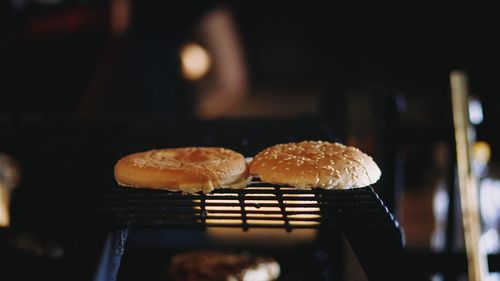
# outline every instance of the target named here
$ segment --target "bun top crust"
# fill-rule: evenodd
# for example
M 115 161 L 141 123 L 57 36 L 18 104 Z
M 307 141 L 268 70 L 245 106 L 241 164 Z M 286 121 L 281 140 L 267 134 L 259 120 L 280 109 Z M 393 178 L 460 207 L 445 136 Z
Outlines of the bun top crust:
M 318 187 L 326 189 L 342 189 L 364 187 L 374 183 L 381 177 L 381 171 L 371 157 L 362 152 L 357 148 L 343 145 L 338 143 L 334 143 L 319 141 L 304 141 L 296 143 L 279 144 L 265 149 L 256 155 L 254 159 L 250 164 L 249 169 L 251 175 L 260 177 L 262 181 L 277 184 L 282 184 L 291 185 L 300 188 L 309 188 Z
M 138 187 L 166 189 L 176 191 L 182 191 L 191 193 L 200 191 L 209 192 L 217 187 L 221 187 L 237 183 L 243 181 L 247 178 L 247 168 L 243 155 L 229 149 L 214 147 L 189 147 L 185 148 L 161 149 L 137 153 L 129 155 L 119 160 L 115 166 L 115 177 L 119 185 Z
M 222 252 L 202 250 L 198 251 L 180 253 L 173 256 L 167 271 L 168 276 L 173 280 L 189 280 L 193 281 L 198 280 L 210 281 L 231 280 L 237 280 L 268 281 L 277 279 L 280 274 L 280 268 L 275 259 L 268 257 L 228 252 Z
M 161 149 L 148 151 L 141 153 L 133 154 L 130 160 L 132 160 L 132 165 L 141 168 L 147 167 L 151 168 L 164 169 L 193 168 L 199 167 L 214 168 L 218 169 L 231 168 L 230 162 L 234 160 L 244 160 L 242 155 L 233 151 L 224 148 L 204 147 L 189 147 L 185 148 Z

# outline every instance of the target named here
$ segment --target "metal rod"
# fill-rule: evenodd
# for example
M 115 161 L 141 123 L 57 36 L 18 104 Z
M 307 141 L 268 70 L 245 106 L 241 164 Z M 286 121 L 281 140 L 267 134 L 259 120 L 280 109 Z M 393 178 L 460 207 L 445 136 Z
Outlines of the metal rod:
M 467 255 L 469 281 L 476 281 L 485 280 L 485 274 L 487 270 L 486 256 L 482 254 L 479 246 L 480 230 L 480 218 L 478 202 L 478 192 L 477 179 L 472 168 L 471 159 L 470 126 L 469 122 L 467 77 L 464 72 L 452 71 L 450 76 L 452 103 L 456 145 L 458 178 L 462 212 L 462 220 L 464 231 L 465 246 Z

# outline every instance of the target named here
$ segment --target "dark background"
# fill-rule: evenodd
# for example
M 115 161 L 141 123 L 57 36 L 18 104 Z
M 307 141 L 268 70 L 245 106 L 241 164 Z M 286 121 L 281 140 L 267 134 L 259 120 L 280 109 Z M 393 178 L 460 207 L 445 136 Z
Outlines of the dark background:
M 379 90 L 399 93 L 405 98 L 407 111 L 402 112 L 402 123 L 419 127 L 448 126 L 450 121 L 449 86 L 449 74 L 451 70 L 463 70 L 469 75 L 470 93 L 479 97 L 482 101 L 485 119 L 477 128 L 478 138 L 492 142 L 495 161 L 499 159 L 498 146 L 500 139 L 496 131 L 499 120 L 495 114 L 500 108 L 496 87 L 499 70 L 498 43 L 494 35 L 498 33 L 499 21 L 488 8 L 475 6 L 442 8 L 435 6 L 385 7 L 375 6 L 345 7 L 315 3 L 308 4 L 276 3 L 261 5 L 239 2 L 233 6 L 247 52 L 253 88 L 283 89 L 289 92 L 298 92 L 302 89 L 313 88 L 330 98 L 331 108 L 326 104 L 326 110 L 337 110 L 334 98 L 353 90 L 361 90 L 369 94 Z M 445 130 L 439 127 L 434 130 Z
M 498 50 L 499 44 L 495 38 L 498 31 L 499 21 L 486 6 L 481 8 L 473 5 L 465 7 L 441 8 L 434 6 L 413 6 L 403 9 L 396 7 L 340 7 L 314 3 L 306 5 L 302 4 L 278 3 L 259 5 L 240 2 L 233 5 L 246 50 L 254 87 L 285 89 L 291 92 L 308 87 L 318 89 L 328 96 L 337 96 L 350 90 L 362 89 L 369 93 L 379 89 L 401 93 L 405 98 L 407 111 L 402 113 L 404 122 L 424 127 L 436 126 L 435 120 L 445 120 L 449 118 L 449 74 L 451 70 L 464 70 L 469 76 L 470 94 L 478 96 L 482 101 L 485 119 L 478 127 L 478 138 L 492 142 L 494 157 L 497 161 L 500 155 L 497 149 L 500 139 L 496 131 L 499 120 L 495 113 L 500 109 L 500 105 L 496 88 L 499 62 Z
M 431 116 L 448 113 L 449 107 L 449 71 L 455 69 L 464 70 L 469 74 L 471 94 L 479 96 L 483 102 L 485 121 L 478 127 L 479 137 L 495 144 L 500 143 L 500 139 L 495 132 L 498 122 L 494 113 L 500 109 L 496 93 L 499 57 L 497 39 L 499 21 L 492 9 L 478 5 L 455 5 L 448 7 L 439 7 L 435 5 L 410 5 L 406 7 L 374 5 L 347 6 L 313 2 L 308 4 L 283 2 L 257 3 L 242 1 L 224 2 L 233 12 L 246 54 L 250 77 L 250 94 L 264 90 L 268 92 L 285 92 L 290 95 L 313 92 L 326 99 L 322 110 L 337 110 L 334 103 L 336 97 L 360 90 L 368 95 L 376 91 L 396 92 L 407 98 L 409 112 L 403 119 L 423 126 L 434 125 L 427 120 L 444 119 L 448 116 Z M 2 97 L 8 100 L 15 90 L 23 87 L 33 93 L 22 102 L 24 107 L 36 108 L 45 93 L 38 90 L 46 81 L 36 74 L 50 72 L 50 61 L 43 54 L 60 54 L 54 56 L 54 64 L 67 67 L 69 72 L 55 88 L 63 91 L 71 85 L 76 87 L 75 92 L 87 87 L 89 80 L 76 77 L 88 77 L 96 68 L 96 61 L 106 43 L 106 28 L 101 26 L 105 20 L 107 1 L 61 1 L 59 5 L 37 5 L 35 1 L 28 1 L 24 9 L 16 10 L 7 2 L 3 3 L 1 27 L 2 36 L 0 54 L 2 61 Z M 81 30 L 65 30 L 37 37 L 36 29 L 29 31 L 30 20 L 76 6 L 94 8 L 94 21 Z M 172 11 L 180 18 L 198 16 L 200 10 L 220 3 L 215 2 L 200 8 L 195 5 L 179 5 L 179 11 Z M 426 120 L 416 120 L 413 116 L 425 116 Z M 65 94 L 57 96 L 60 100 L 69 99 Z M 77 70 L 70 70 L 72 65 L 78 65 Z M 493 148 L 494 155 L 498 158 L 498 151 Z M 47 38 L 54 42 L 46 45 Z M 13 110 L 3 107 L 2 112 Z M 75 100 L 68 103 L 74 107 Z

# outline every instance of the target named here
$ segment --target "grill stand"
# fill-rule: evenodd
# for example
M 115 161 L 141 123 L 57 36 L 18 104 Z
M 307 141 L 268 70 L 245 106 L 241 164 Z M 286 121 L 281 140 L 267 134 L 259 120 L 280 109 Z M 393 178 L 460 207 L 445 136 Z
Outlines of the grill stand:
M 270 228 L 281 228 L 288 232 L 302 228 L 320 229 L 318 239 L 330 260 L 326 261 L 331 269 L 326 268 L 324 276 L 326 280 L 339 278 L 338 268 L 342 266 L 342 259 L 339 255 L 339 235 L 343 235 L 352 248 L 369 280 L 420 280 L 416 274 L 412 274 L 404 258 L 402 235 L 398 224 L 371 187 L 353 190 L 298 190 L 288 187 L 274 186 L 254 181 L 246 190 L 220 190 L 208 195 L 185 195 L 160 191 L 114 188 L 104 196 L 98 213 L 115 231 L 108 235 L 96 276 L 95 281 L 112 281 L 116 279 L 128 234 L 128 229 L 132 227 L 145 228 L 194 228 L 204 231 L 206 227 L 220 226 L 241 228 L 244 232 L 253 227 Z M 263 203 L 251 212 L 273 213 L 260 209 L 267 206 L 279 208 L 283 220 L 283 224 L 251 224 L 247 222 L 248 208 L 256 205 L 245 200 L 256 200 L 257 198 L 277 203 Z M 241 223 L 225 224 L 209 222 L 208 218 L 212 215 L 206 207 L 231 206 L 239 209 Z M 322 215 L 317 223 L 309 225 L 292 224 L 290 214 L 294 214 L 291 208 L 301 213 L 310 213 L 311 206 L 319 211 L 311 211 Z M 221 201 L 214 203 L 213 198 Z M 306 203 L 312 200 L 318 203 Z
M 117 275 L 120 267 L 120 263 L 123 255 L 126 243 L 128 237 L 129 231 L 128 229 L 121 229 L 115 231 L 108 234 L 106 239 L 104 245 L 100 260 L 97 266 L 97 269 L 94 280 L 97 281 L 113 281 L 117 279 Z

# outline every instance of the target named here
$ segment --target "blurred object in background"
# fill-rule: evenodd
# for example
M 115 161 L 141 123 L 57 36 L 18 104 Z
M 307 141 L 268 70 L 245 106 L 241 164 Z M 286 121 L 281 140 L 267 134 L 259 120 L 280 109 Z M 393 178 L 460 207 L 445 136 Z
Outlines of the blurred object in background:
M 10 157 L 0 152 L 0 228 L 5 227 L 9 227 L 11 219 L 10 216 L 10 206 L 11 196 L 13 191 L 17 186 L 20 180 L 20 172 L 18 164 Z
M 432 203 L 433 213 L 430 217 L 434 216 L 435 222 L 431 238 L 431 243 L 430 245 L 433 250 L 442 251 L 446 250 L 446 243 L 447 238 L 446 234 L 448 215 L 450 204 L 450 196 L 448 193 L 449 189 L 447 179 L 451 163 L 448 161 L 450 158 L 449 153 L 450 153 L 448 144 L 444 142 L 436 144 L 434 152 L 435 162 L 436 180 L 434 188 L 433 200 Z
M 122 36 L 129 28 L 131 21 L 131 5 L 130 0 L 111 0 L 110 7 L 110 31 L 113 36 L 118 37 Z
M 5 28 L 0 35 L 0 58 L 2 62 L 2 92 L 6 93 L 0 114 L 19 115 L 25 113 L 43 115 L 63 114 L 69 116 L 76 114 L 87 116 L 103 115 L 152 116 L 191 118 L 195 116 L 208 119 L 223 117 L 242 101 L 246 93 L 247 81 L 243 52 L 229 7 L 215 2 L 198 3 L 150 1 L 112 0 L 106 1 L 14 1 L 6 3 Z M 190 41 L 199 42 L 198 52 L 190 53 L 189 70 L 198 69 L 198 80 L 193 86 L 192 77 L 182 77 L 181 69 L 188 62 L 180 56 L 181 47 Z
M 483 177 L 487 175 L 488 171 L 488 164 L 490 160 L 491 156 L 491 150 L 490 146 L 487 142 L 483 141 L 478 141 L 473 144 L 472 150 L 472 154 L 473 168 L 475 172 L 479 177 Z
M 500 177 L 498 173 L 495 174 L 496 169 L 491 169 L 490 165 L 491 151 L 490 145 L 484 141 L 479 141 L 474 144 L 472 152 L 473 162 L 473 167 L 479 178 L 479 198 L 482 223 L 482 232 L 479 243 L 482 252 L 488 254 L 500 253 L 500 201 L 498 200 L 500 197 Z M 490 273 L 487 280 L 490 281 L 500 281 L 500 273 Z
M 190 3 L 151 1 L 145 2 L 121 0 L 115 0 L 111 14 L 118 34 L 124 34 L 117 45 L 113 45 L 106 55 L 113 62 L 107 66 L 113 74 L 97 77 L 94 81 L 97 86 L 82 103 L 86 105 L 83 111 L 92 111 L 100 107 L 96 104 L 99 99 L 104 100 L 104 108 L 98 109 L 110 113 L 117 113 L 127 115 L 145 115 L 169 118 L 190 118 L 194 116 L 204 119 L 211 119 L 225 116 L 229 111 L 240 103 L 246 93 L 246 72 L 242 49 L 229 8 L 218 3 L 206 3 L 194 5 Z
M 488 178 L 484 178 L 480 183 L 480 205 L 483 224 L 483 231 L 480 240 L 480 247 L 483 252 L 489 254 L 500 253 L 500 240 L 499 236 L 500 228 L 500 204 L 498 198 L 500 198 L 500 179 Z M 500 273 L 490 273 L 488 281 L 496 281 L 500 280 Z
M 472 96 L 469 99 L 469 114 L 470 122 L 474 125 L 478 125 L 482 123 L 483 119 L 483 113 L 482 106 L 481 102 L 478 97 Z
M 106 4 L 101 1 L 75 2 L 71 1 L 4 1 L 3 29 L 0 35 L 0 55 L 2 75 L 1 91 L 2 95 L 2 107 L 0 111 L 1 115 L 43 114 L 47 115 L 69 113 L 75 107 L 88 82 L 95 65 L 97 57 L 102 47 L 106 42 L 108 17 Z
M 227 7 L 214 4 L 190 5 L 186 3 L 166 3 L 159 1 L 152 3 L 143 3 L 118 0 L 123 3 L 117 7 L 128 5 L 127 9 L 120 8 L 117 13 L 123 10 L 132 10 L 131 22 L 124 26 L 131 26 L 125 33 L 116 67 L 116 72 L 110 89 L 112 96 L 106 99 L 107 109 L 112 112 L 141 113 L 155 114 L 166 117 L 179 117 L 190 118 L 191 114 L 204 119 L 211 119 L 224 116 L 241 101 L 246 92 L 246 73 L 242 50 L 230 11 Z
M 225 6 L 212 9 L 201 18 L 195 34 L 199 39 L 200 44 L 206 49 L 210 58 L 209 68 L 211 66 L 206 78 L 200 81 L 199 85 L 196 85 L 198 94 L 195 111 L 196 116 L 205 119 L 212 119 L 224 116 L 237 107 L 243 100 L 247 92 L 248 83 L 247 72 L 247 67 L 243 52 L 243 48 L 231 11 Z M 198 63 L 203 64 L 202 59 Z
M 22 254 L 26 254 L 32 257 L 41 257 L 53 259 L 59 259 L 64 257 L 64 248 L 58 243 L 52 239 L 31 231 L 25 231 L 8 228 L 6 229 L 0 229 L 0 250 L 10 254 L 12 258 Z
M 0 152 L 0 251 L 6 251 L 11 250 L 24 252 L 38 256 L 47 256 L 53 258 L 58 258 L 62 256 L 64 251 L 61 246 L 47 238 L 33 233 L 16 230 L 11 227 L 12 220 L 11 215 L 11 201 L 14 191 L 20 183 L 21 177 L 21 172 L 18 162 L 11 157 Z

